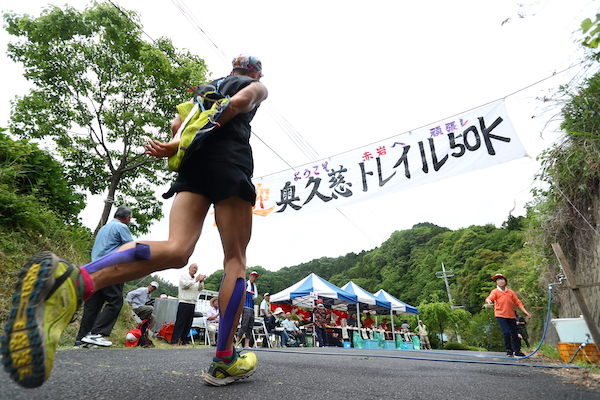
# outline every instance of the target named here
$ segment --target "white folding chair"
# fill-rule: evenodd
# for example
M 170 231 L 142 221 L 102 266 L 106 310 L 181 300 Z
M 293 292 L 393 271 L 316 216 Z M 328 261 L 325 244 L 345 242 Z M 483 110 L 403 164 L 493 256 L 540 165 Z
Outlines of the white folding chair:
M 273 348 L 273 344 L 271 340 L 270 335 L 267 331 L 266 326 L 264 322 L 264 317 L 256 317 L 254 321 L 253 330 L 253 335 L 255 346 L 258 338 L 262 337 L 262 340 L 266 340 L 269 348 Z
M 199 334 L 202 329 L 204 329 L 204 333 L 206 339 L 208 336 L 208 334 L 206 324 L 206 317 L 202 312 L 196 311 L 195 311 L 193 316 L 194 320 L 197 318 L 202 318 L 202 319 L 204 323 L 204 327 L 200 326 L 195 326 L 193 325 L 190 329 L 195 329 L 198 333 Z M 192 334 L 191 335 L 191 340 L 193 345 L 195 345 L 194 338 Z M 205 338 L 205 342 L 208 340 L 207 338 L 206 340 Z

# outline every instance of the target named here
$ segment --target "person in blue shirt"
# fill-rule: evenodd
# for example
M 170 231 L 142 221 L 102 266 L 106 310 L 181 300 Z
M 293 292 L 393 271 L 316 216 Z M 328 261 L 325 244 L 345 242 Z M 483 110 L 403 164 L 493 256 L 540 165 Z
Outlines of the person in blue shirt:
M 102 346 L 107 347 L 113 344 L 104 338 L 110 335 L 123 305 L 123 282 L 102 288 L 93 294 L 84 304 L 84 309 L 79 331 L 77 335 L 74 347 L 78 348 L 92 346 Z M 131 209 L 125 206 L 119 206 L 114 214 L 114 218 L 100 229 L 97 234 L 92 251 L 92 261 L 111 253 L 127 243 L 133 241 L 128 225 L 131 221 L 132 213 Z
M 249 278 L 246 284 L 246 289 L 241 318 L 241 321 L 237 336 L 239 340 L 244 339 L 244 348 L 250 348 L 250 342 L 253 337 L 254 315 L 254 301 L 258 295 L 258 290 L 255 283 L 260 275 L 257 271 L 253 271 L 249 274 Z

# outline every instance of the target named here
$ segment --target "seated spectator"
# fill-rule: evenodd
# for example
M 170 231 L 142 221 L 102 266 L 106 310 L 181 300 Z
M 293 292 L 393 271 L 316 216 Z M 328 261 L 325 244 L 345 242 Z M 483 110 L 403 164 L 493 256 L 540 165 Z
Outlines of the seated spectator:
M 356 315 L 357 314 L 353 313 L 349 315 L 347 322 L 347 326 L 352 327 L 356 326 Z
M 401 325 L 401 333 L 403 336 L 403 340 L 406 341 L 412 341 L 412 336 L 410 332 L 410 326 L 408 322 L 409 321 L 405 319 Z
M 218 297 L 213 297 L 210 301 L 211 306 L 208 310 L 206 314 L 207 318 L 207 329 L 211 346 L 216 346 L 216 334 L 218 330 L 219 318 L 219 308 Z
M 146 319 L 150 319 L 151 325 L 150 329 L 154 329 L 155 317 L 153 313 L 154 309 L 153 305 L 150 305 L 154 299 L 150 298 L 151 293 L 159 287 L 159 285 L 156 281 L 152 281 L 147 287 L 141 287 L 128 292 L 126 296 L 126 301 L 130 303 L 133 310 L 142 320 Z
M 380 328 L 387 331 L 388 330 L 389 330 L 387 322 L 387 318 L 383 318 L 380 324 Z
M 290 311 L 285 314 L 286 319 L 282 323 L 283 326 L 288 335 L 296 339 L 300 342 L 300 347 L 303 347 L 305 344 L 305 333 L 300 330 L 296 324 L 291 318 L 292 315 Z
M 366 316 L 363 320 L 363 327 L 368 329 L 372 329 L 373 327 L 374 320 L 371 318 L 370 314 L 366 314 Z
M 282 322 L 281 317 L 283 316 L 284 312 L 282 308 L 278 307 L 270 316 L 265 322 L 266 327 L 267 331 L 271 334 L 275 334 L 280 336 L 281 346 L 286 348 L 290 337 L 289 336 L 285 329 L 282 326 Z

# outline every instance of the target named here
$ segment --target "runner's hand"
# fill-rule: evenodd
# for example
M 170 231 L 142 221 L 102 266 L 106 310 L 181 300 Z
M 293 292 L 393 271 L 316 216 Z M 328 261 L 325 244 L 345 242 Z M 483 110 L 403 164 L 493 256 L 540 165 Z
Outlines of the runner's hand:
M 146 154 L 152 156 L 159 158 L 170 157 L 177 153 L 180 141 L 178 138 L 177 140 L 173 140 L 167 143 L 163 143 L 157 140 L 151 140 L 144 146 L 146 149 Z

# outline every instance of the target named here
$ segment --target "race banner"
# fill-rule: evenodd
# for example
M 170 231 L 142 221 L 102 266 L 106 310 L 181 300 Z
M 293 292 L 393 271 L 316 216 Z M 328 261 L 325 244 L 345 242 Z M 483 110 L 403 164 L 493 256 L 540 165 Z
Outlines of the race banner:
M 290 170 L 253 180 L 257 191 L 256 205 L 253 211 L 255 222 L 302 216 L 312 212 L 338 207 L 403 190 L 507 162 L 516 159 L 528 156 L 518 137 L 510 120 L 503 100 L 489 105 L 382 141 L 350 152 L 328 158 Z

